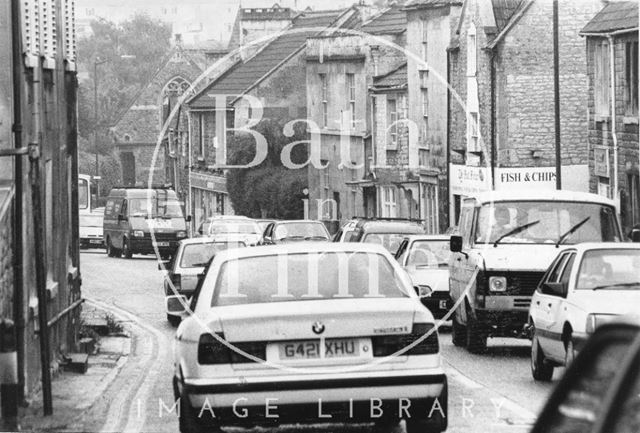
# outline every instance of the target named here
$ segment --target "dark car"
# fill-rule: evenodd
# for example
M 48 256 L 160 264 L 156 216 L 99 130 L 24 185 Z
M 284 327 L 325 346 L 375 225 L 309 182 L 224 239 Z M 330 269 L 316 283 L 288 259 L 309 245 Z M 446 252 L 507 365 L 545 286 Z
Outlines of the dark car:
M 198 283 L 208 264 L 213 258 L 217 252 L 231 248 L 244 247 L 245 243 L 238 240 L 222 240 L 206 237 L 199 237 L 184 240 L 180 242 L 178 248 L 170 261 L 166 261 L 159 264 L 159 270 L 166 270 L 164 281 L 164 289 L 166 301 L 167 320 L 175 327 L 180 321 L 180 316 L 175 313 L 177 305 L 181 300 L 188 301 L 193 295 L 196 290 Z
M 406 236 L 416 234 L 425 234 L 425 230 L 420 221 L 405 219 L 384 219 L 363 219 L 359 220 L 355 223 L 355 227 L 349 227 L 350 235 L 346 238 L 338 236 L 334 237 L 335 242 L 345 241 L 350 242 L 356 242 L 375 243 L 383 245 L 392 255 L 395 255 L 400 245 Z
M 637 316 L 620 319 L 600 325 L 587 341 L 583 349 L 576 357 L 566 371 L 547 401 L 534 426 L 530 433 L 637 433 L 640 429 L 640 321 Z
M 280 243 L 300 241 L 330 241 L 331 237 L 323 222 L 312 220 L 286 220 L 284 221 L 276 221 L 269 224 L 264 231 L 262 241 L 262 245 L 271 245 Z
M 104 212 L 103 231 L 107 253 L 110 257 L 120 257 L 131 258 L 133 254 L 153 254 L 157 252 L 164 258 L 169 258 L 177 247 L 180 240 L 187 237 L 187 229 L 186 224 L 191 218 L 185 219 L 181 206 L 174 190 L 159 186 L 151 188 L 121 187 L 112 189 L 108 196 Z

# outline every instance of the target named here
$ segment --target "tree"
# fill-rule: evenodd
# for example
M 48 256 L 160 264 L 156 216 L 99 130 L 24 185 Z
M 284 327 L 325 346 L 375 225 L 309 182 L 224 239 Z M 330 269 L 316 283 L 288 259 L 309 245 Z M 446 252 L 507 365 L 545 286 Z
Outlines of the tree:
M 267 158 L 260 165 L 247 169 L 230 169 L 227 178 L 227 187 L 235 213 L 255 218 L 264 217 L 283 219 L 294 219 L 303 217 L 302 191 L 308 184 L 306 168 L 292 169 L 283 166 L 281 160 L 282 148 L 292 142 L 308 139 L 306 130 L 301 127 L 296 128 L 292 137 L 288 137 L 283 134 L 284 121 L 266 118 L 253 128 L 265 137 L 268 144 Z M 229 163 L 233 165 L 248 164 L 255 157 L 255 142 L 252 136 L 240 133 L 232 137 L 229 142 Z M 296 163 L 302 163 L 307 160 L 308 150 L 303 144 L 294 147 L 291 160 Z
M 103 19 L 91 21 L 91 36 L 78 41 L 79 71 L 89 78 L 80 81 L 78 96 L 78 127 L 80 138 L 80 151 L 94 156 L 94 165 L 96 153 L 105 157 L 113 155 L 113 148 L 108 132 L 142 87 L 146 85 L 169 51 L 171 43 L 171 25 L 152 19 L 146 15 L 136 15 L 119 25 Z M 94 94 L 96 62 L 98 83 L 98 120 L 94 119 Z M 101 169 L 102 182 L 113 184 L 115 180 L 107 177 L 116 175 L 113 169 L 104 174 Z M 93 135 L 97 128 L 97 138 L 94 146 Z M 89 167 L 81 167 L 85 171 Z

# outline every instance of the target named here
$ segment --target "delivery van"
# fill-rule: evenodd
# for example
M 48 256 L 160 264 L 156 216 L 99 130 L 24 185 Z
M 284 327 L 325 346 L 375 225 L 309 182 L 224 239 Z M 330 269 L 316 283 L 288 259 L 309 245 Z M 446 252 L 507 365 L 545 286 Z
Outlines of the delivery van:
M 103 236 L 107 253 L 110 257 L 120 257 L 131 258 L 133 254 L 159 254 L 162 258 L 169 259 L 177 247 L 179 241 L 187 237 L 187 223 L 191 218 L 185 219 L 180 203 L 175 192 L 170 188 L 158 186 L 153 188 L 121 187 L 112 189 L 105 204 Z

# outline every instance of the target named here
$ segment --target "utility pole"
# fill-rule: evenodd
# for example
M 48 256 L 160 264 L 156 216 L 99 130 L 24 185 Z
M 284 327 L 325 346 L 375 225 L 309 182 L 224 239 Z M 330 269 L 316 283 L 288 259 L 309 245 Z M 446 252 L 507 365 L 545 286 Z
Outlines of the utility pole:
M 93 144 L 95 155 L 95 176 L 98 177 L 100 176 L 99 165 L 98 140 L 98 66 L 107 62 L 109 60 L 100 60 L 97 56 L 94 62 L 94 123 L 93 140 Z
M 562 185 L 561 178 L 561 142 L 560 119 L 560 100 L 559 77 L 559 54 L 558 31 L 558 0 L 553 0 L 553 61 L 554 83 L 554 105 L 555 137 L 555 160 L 556 182 L 556 189 L 560 190 Z

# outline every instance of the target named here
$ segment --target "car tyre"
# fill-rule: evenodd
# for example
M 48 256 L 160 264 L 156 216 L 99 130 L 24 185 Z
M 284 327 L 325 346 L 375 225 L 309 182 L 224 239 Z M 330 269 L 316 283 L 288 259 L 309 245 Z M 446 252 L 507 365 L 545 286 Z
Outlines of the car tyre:
M 452 319 L 452 328 L 451 332 L 453 345 L 457 347 L 465 347 L 466 343 L 466 330 L 465 326 L 458 322 L 457 315 L 458 314 L 454 313 Z
M 555 367 L 547 362 L 542 349 L 540 345 L 538 337 L 535 332 L 535 328 L 534 327 L 531 351 L 531 371 L 534 380 L 538 381 L 549 382 L 552 378 Z
M 469 352 L 475 354 L 480 354 L 486 352 L 487 346 L 487 333 L 484 324 L 474 318 L 468 312 L 467 316 L 466 333 L 466 347 Z
M 131 259 L 133 254 L 131 250 L 129 245 L 129 241 L 126 239 L 124 239 L 123 242 L 123 248 L 122 253 L 125 259 Z
M 167 315 L 167 320 L 170 324 L 171 326 L 175 328 L 178 327 L 181 322 L 181 317 L 179 316 L 168 314 Z
M 200 424 L 197 419 L 197 414 L 193 407 L 190 404 L 187 396 L 181 394 L 180 401 L 179 432 L 183 433 L 196 433 L 221 432 L 218 426 L 208 426 L 206 427 Z

